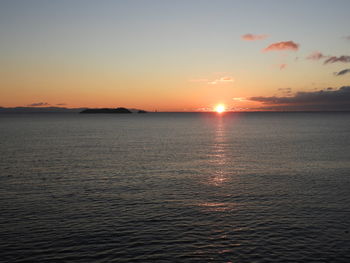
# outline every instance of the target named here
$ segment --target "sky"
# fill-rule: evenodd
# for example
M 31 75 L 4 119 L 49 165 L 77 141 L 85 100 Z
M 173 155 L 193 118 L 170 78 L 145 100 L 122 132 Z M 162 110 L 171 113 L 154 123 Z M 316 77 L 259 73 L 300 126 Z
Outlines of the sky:
M 224 104 L 227 110 L 350 110 L 350 0 L 302 0 L 286 1 L 264 0 L 137 0 L 118 1 L 106 0 L 95 1 L 87 0 L 0 0 L 0 107 L 28 106 L 39 107 L 43 106 L 76 107 L 124 107 L 163 111 L 209 111 L 219 104 Z

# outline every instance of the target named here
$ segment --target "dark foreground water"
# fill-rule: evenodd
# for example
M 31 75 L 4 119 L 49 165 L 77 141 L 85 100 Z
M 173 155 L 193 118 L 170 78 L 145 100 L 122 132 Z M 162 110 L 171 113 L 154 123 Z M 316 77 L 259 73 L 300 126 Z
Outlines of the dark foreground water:
M 7 262 L 261 262 L 350 262 L 350 113 L 259 113 L 218 115 L 214 114 L 152 114 L 140 115 L 18 114 L 0 114 L 0 260 Z

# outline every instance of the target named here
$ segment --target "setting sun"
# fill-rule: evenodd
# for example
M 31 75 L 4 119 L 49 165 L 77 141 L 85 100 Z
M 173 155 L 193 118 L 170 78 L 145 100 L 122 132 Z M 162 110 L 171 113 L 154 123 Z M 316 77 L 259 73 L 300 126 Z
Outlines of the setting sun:
M 215 107 L 215 111 L 218 113 L 223 113 L 225 110 L 225 106 L 222 104 L 220 104 Z

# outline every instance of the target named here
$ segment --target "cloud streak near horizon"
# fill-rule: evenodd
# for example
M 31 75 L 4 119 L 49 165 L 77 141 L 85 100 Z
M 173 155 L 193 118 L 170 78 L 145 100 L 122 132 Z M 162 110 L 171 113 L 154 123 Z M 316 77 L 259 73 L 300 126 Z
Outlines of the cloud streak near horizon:
M 190 82 L 199 83 L 206 83 L 211 85 L 215 85 L 221 83 L 229 83 L 234 82 L 234 78 L 229 76 L 222 76 L 224 77 L 217 78 L 213 80 L 208 79 L 204 78 L 202 79 L 191 79 Z
M 322 90 L 311 92 L 298 92 L 293 96 L 285 96 L 279 97 L 275 96 L 269 97 L 265 97 L 261 96 L 248 98 L 252 101 L 260 102 L 264 105 L 261 109 L 271 110 L 275 109 L 282 110 L 311 110 L 350 110 L 350 86 L 344 86 L 337 89 L 332 89 Z
M 221 78 L 213 80 L 213 81 L 208 82 L 208 84 L 215 85 L 219 83 L 225 83 L 234 82 L 234 79 L 231 77 L 221 77 Z
M 39 102 L 35 103 L 29 104 L 26 106 L 34 107 L 45 106 L 49 106 L 50 104 L 46 102 Z

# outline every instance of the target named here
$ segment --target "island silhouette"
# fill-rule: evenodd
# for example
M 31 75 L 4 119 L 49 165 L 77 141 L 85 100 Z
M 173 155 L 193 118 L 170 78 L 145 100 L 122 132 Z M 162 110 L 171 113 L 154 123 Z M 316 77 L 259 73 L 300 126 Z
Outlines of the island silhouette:
M 121 107 L 117 107 L 119 108 L 104 108 L 86 109 L 83 110 L 79 113 L 86 114 L 92 114 L 101 113 L 118 114 L 129 114 L 133 112 L 129 110 L 129 109 Z M 142 110 L 138 110 L 137 113 L 146 113 L 146 111 Z

